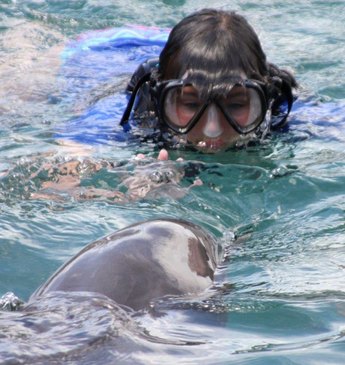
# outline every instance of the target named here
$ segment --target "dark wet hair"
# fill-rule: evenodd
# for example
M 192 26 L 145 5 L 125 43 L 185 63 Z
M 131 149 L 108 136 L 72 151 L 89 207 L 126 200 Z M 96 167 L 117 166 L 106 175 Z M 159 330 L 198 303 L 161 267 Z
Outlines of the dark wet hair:
M 244 17 L 232 11 L 228 11 L 212 9 L 203 9 L 188 16 L 180 21 L 171 31 L 167 42 L 160 55 L 158 65 L 156 59 L 149 60 L 141 65 L 133 75 L 128 87 L 132 94 L 120 123 L 125 127 L 133 108 L 138 118 L 155 115 L 155 127 L 164 132 L 169 129 L 161 115 L 161 105 L 158 85 L 160 81 L 183 78 L 184 83 L 194 85 L 202 98 L 224 95 L 230 91 L 235 83 L 242 82 L 243 77 L 259 81 L 266 96 L 266 106 L 270 111 L 267 123 L 263 123 L 256 132 L 279 129 L 285 125 L 294 100 L 292 89 L 298 86 L 294 76 L 289 72 L 267 61 L 266 56 L 261 46 L 259 38 L 254 30 Z M 132 108 L 136 99 L 138 103 Z
M 203 9 L 186 17 L 173 28 L 166 44 L 160 55 L 159 61 L 158 78 L 162 80 L 182 78 L 188 70 L 188 81 L 192 82 L 202 90 L 208 85 L 223 85 L 226 90 L 227 79 L 233 75 L 237 75 L 242 72 L 247 78 L 254 79 L 270 84 L 272 78 L 281 77 L 292 87 L 297 87 L 295 79 L 289 72 L 280 69 L 276 66 L 267 62 L 265 53 L 262 49 L 258 36 L 254 30 L 244 17 L 234 12 L 212 9 Z

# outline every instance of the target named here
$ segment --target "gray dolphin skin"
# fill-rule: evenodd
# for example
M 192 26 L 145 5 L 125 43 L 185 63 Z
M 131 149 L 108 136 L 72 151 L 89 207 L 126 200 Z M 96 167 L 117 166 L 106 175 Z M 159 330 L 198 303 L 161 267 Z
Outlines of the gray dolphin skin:
M 128 306 L 136 310 L 146 308 L 152 300 L 168 295 L 178 295 L 200 293 L 212 285 L 215 270 L 221 256 L 220 249 L 215 238 L 199 226 L 186 221 L 170 219 L 161 219 L 141 222 L 120 230 L 106 237 L 91 243 L 54 273 L 30 298 L 30 302 L 48 292 L 57 291 L 84 291 L 100 293 L 112 299 L 117 303 Z

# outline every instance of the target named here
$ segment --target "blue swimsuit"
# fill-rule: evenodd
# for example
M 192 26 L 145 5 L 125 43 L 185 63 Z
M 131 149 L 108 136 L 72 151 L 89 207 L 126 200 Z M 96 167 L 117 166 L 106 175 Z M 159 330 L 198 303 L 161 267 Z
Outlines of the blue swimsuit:
M 130 77 L 138 66 L 149 58 L 158 57 L 168 37 L 170 30 L 151 27 L 133 26 L 119 28 L 114 28 L 98 31 L 89 32 L 68 43 L 61 55 L 62 65 L 59 76 L 62 82 L 62 99 L 72 117 L 56 128 L 55 138 L 67 139 L 91 145 L 96 144 L 105 144 L 126 139 L 126 135 L 119 125 L 120 120 L 127 103 L 128 95 L 124 92 Z

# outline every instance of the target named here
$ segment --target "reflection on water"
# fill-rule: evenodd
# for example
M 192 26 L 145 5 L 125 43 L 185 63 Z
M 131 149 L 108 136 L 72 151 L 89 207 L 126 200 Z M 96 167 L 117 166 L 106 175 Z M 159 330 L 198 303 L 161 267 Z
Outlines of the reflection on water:
M 283 364 L 286 355 L 292 352 L 298 361 L 309 361 L 319 350 L 321 358 L 325 359 L 322 348 L 334 349 L 331 359 L 340 361 L 342 355 L 338 345 L 344 342 L 345 329 L 339 331 L 336 314 L 344 310 L 344 301 L 334 300 L 330 308 L 326 300 L 311 298 L 306 309 L 305 299 L 254 298 L 248 295 L 226 300 L 216 291 L 215 298 L 206 300 L 168 298 L 154 303 L 149 311 L 135 312 L 118 306 L 111 300 L 101 295 L 93 293 L 55 293 L 47 295 L 15 312 L 0 312 L 0 321 L 2 330 L 0 360 L 4 363 L 11 363 L 11 358 L 21 363 L 30 364 L 101 363 L 115 362 L 119 364 L 150 364 L 174 363 L 178 357 L 184 363 L 205 361 L 209 363 L 226 363 L 231 360 L 239 364 L 246 360 L 264 364 L 269 353 L 276 359 L 274 363 Z M 325 306 L 328 312 L 334 314 L 330 317 L 324 315 Z
M 26 307 L 19 312 L 1 313 L 1 322 L 2 328 L 1 355 L 0 359 L 8 361 L 12 358 L 23 363 L 63 363 L 77 359 L 82 361 L 85 356 L 87 359 L 89 349 L 95 349 L 104 343 L 111 342 L 117 354 L 113 357 L 121 357 L 121 348 L 130 348 L 132 342 L 135 347 L 132 337 L 140 336 L 140 329 L 131 318 L 129 314 L 107 298 L 100 295 L 86 293 L 81 295 L 75 294 L 48 296 Z M 106 362 L 107 353 L 98 358 L 102 362 L 103 358 Z
M 66 1 L 3 1 L 0 5 L 0 181 L 0 296 L 3 308 L 0 312 L 0 363 L 57 364 L 61 363 L 174 364 L 343 364 L 345 323 L 344 157 L 344 124 L 345 106 L 343 76 L 344 3 L 313 1 L 301 3 L 276 1 L 232 1 L 232 8 L 246 15 L 257 30 L 270 59 L 280 65 L 294 68 L 301 87 L 287 131 L 273 135 L 259 145 L 214 156 L 175 150 L 169 163 L 138 162 L 133 157 L 137 152 L 156 157 L 153 146 L 123 139 L 118 142 L 99 137 L 101 147 L 60 146 L 54 138 L 55 128 L 74 118 L 68 125 L 75 131 L 87 110 L 92 109 L 87 121 L 89 134 L 94 138 L 92 126 L 103 121 L 96 117 L 100 111 L 108 116 L 106 133 L 112 133 L 125 98 L 118 94 L 127 80 L 127 74 L 115 78 L 110 55 L 98 55 L 99 75 L 94 72 L 95 59 L 88 59 L 64 69 L 66 78 L 61 71 L 61 53 L 67 41 L 86 31 L 136 23 L 169 27 L 192 10 L 210 5 L 204 1 L 110 2 L 106 0 Z M 169 298 L 155 302 L 148 310 L 134 313 L 101 296 L 88 293 L 53 294 L 29 305 L 21 303 L 63 263 L 90 242 L 135 222 L 161 217 L 184 218 L 201 225 L 219 237 L 228 251 L 211 294 L 195 298 Z M 67 165 L 77 169 L 77 179 L 64 180 L 66 189 L 54 190 L 51 185 L 66 175 L 60 168 Z M 229 8 L 228 1 L 216 0 L 212 6 Z M 109 194 L 119 191 L 127 199 L 113 200 Z M 130 179 L 140 170 L 142 181 Z M 203 185 L 190 187 L 197 178 Z M 136 198 L 129 198 L 131 189 Z M 174 162 L 181 156 L 185 161 Z

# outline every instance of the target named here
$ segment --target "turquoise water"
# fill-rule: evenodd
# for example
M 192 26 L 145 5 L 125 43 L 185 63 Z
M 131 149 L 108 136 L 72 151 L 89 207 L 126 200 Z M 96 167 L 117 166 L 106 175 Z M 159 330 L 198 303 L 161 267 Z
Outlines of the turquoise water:
M 212 6 L 236 10 L 245 15 L 257 31 L 270 61 L 293 69 L 300 83 L 299 98 L 294 107 L 288 131 L 271 136 L 262 145 L 212 156 L 192 153 L 172 153 L 173 161 L 182 154 L 186 162 L 170 163 L 170 169 L 192 169 L 204 184 L 187 190 L 194 178 L 186 176 L 176 184 L 176 194 L 155 189 L 150 196 L 124 203 L 103 198 L 79 199 L 73 194 L 61 193 L 58 198 L 33 199 L 31 195 L 39 192 L 44 182 L 53 179 L 48 173 L 49 167 L 78 158 L 82 163 L 82 186 L 123 191 L 122 178 L 131 174 L 137 167 L 133 157 L 137 151 L 155 156 L 152 146 L 120 143 L 102 145 L 84 154 L 57 145 L 51 135 L 55 128 L 89 107 L 89 100 L 96 99 L 114 85 L 113 79 L 88 87 L 93 75 L 87 73 L 76 89 L 63 85 L 59 73 L 61 65 L 60 55 L 68 41 L 87 31 L 131 24 L 170 27 L 190 12 L 208 5 L 206 1 L 55 1 L 0 1 L 0 294 L 0 295 L 11 292 L 24 301 L 63 263 L 88 243 L 125 226 L 142 220 L 163 217 L 186 218 L 207 228 L 222 241 L 228 252 L 225 262 L 219 270 L 213 298 L 182 298 L 156 304 L 155 313 L 140 313 L 133 317 L 105 298 L 72 295 L 45 299 L 31 307 L 29 313 L 2 311 L 0 315 L 0 362 L 36 363 L 199 364 L 343 364 L 345 353 L 345 280 L 344 185 L 345 61 L 345 5 L 343 1 L 305 1 L 300 4 L 292 1 L 215 1 Z M 90 166 L 102 162 L 103 168 L 94 172 Z M 123 87 L 126 77 L 115 81 L 118 88 Z

